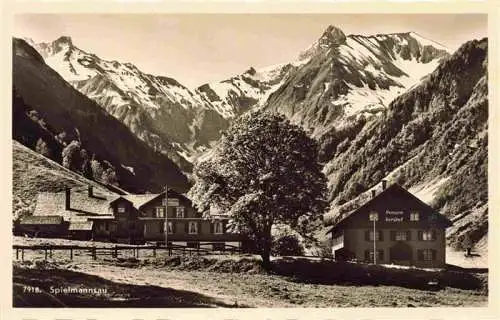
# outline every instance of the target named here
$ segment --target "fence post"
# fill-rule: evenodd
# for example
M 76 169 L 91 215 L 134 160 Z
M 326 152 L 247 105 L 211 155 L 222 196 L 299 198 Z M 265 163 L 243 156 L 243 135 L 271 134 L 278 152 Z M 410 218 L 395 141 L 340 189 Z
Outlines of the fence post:
M 21 251 L 21 260 L 24 261 L 24 248 L 22 248 Z
M 114 250 L 114 257 L 117 258 L 118 256 L 118 249 L 117 245 L 115 245 Z
M 137 258 L 139 258 L 139 248 L 136 249 L 137 251 L 136 250 Z
M 20 249 L 16 248 L 16 260 L 20 259 L 19 258 L 19 250 Z
M 45 254 L 45 261 L 47 261 L 48 253 L 48 252 L 47 248 L 44 248 Z
M 51 246 L 50 251 L 50 257 L 52 260 L 53 256 L 53 251 Z
M 156 257 L 156 248 L 157 247 L 153 248 L 153 256 Z
M 73 248 L 70 248 L 70 260 L 73 260 Z
M 92 251 L 93 260 L 96 260 L 97 258 L 96 248 L 94 247 L 93 246 Z

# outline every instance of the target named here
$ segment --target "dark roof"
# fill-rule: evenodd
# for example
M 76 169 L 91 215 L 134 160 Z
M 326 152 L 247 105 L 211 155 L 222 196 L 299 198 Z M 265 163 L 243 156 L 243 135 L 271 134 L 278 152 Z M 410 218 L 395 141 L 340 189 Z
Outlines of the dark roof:
M 132 194 L 121 196 L 124 198 L 132 202 L 137 209 L 139 209 L 150 202 L 160 197 L 165 195 L 165 191 L 161 193 L 157 194 L 136 194 L 132 195 Z M 172 197 L 181 198 L 190 203 L 191 203 L 191 200 L 185 195 L 177 192 L 169 188 L 168 193 L 168 197 Z
M 54 225 L 63 223 L 63 219 L 61 216 L 57 216 L 51 215 L 53 216 L 28 216 L 21 219 L 20 224 L 52 224 Z
M 93 222 L 94 221 L 71 221 L 69 225 L 68 230 L 81 230 L 88 231 L 92 230 Z
M 65 202 L 65 191 L 55 193 L 47 192 L 42 192 L 38 194 L 34 215 L 37 216 L 42 216 L 57 215 L 62 216 L 68 221 L 75 213 L 79 213 L 93 215 L 108 215 L 110 210 L 109 203 L 120 196 L 110 194 L 106 195 L 96 195 L 92 197 L 89 197 L 87 191 L 70 189 L 70 209 L 66 211 Z
M 81 221 L 83 217 L 90 218 L 96 218 L 100 216 L 104 218 L 112 216 L 111 208 L 110 204 L 119 199 L 123 199 L 132 203 L 135 208 L 139 209 L 148 203 L 161 196 L 164 196 L 165 192 L 157 194 L 129 194 L 125 195 L 105 194 L 95 194 L 90 198 L 86 189 L 70 189 L 70 209 L 67 211 L 65 206 L 66 196 L 65 191 L 53 193 L 51 192 L 40 192 L 38 195 L 34 213 L 33 216 L 59 216 L 64 218 L 64 220 L 69 221 L 76 217 Z M 169 189 L 168 192 L 169 197 L 183 198 L 190 203 L 190 199 L 181 194 Z
M 440 214 L 435 210 L 427 204 L 411 193 L 400 185 L 396 183 L 394 183 L 356 209 L 342 215 L 342 218 L 333 225 L 327 232 L 328 234 L 343 224 L 356 214 L 360 212 L 367 207 L 373 202 L 380 197 L 395 190 L 401 191 L 407 196 L 411 198 L 419 203 L 430 211 L 437 213 L 438 221 L 442 222 L 445 226 L 449 226 L 453 223 L 449 219 Z

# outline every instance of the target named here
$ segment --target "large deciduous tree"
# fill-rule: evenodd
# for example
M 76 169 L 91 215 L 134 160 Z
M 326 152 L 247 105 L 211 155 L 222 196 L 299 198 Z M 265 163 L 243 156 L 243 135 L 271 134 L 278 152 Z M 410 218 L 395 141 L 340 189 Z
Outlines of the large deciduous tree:
M 209 158 L 196 164 L 194 170 L 194 185 L 190 191 L 190 196 L 199 210 L 206 211 L 211 207 L 215 207 L 231 215 L 233 227 L 253 240 L 266 268 L 270 266 L 270 255 L 272 243 L 271 228 L 275 223 L 286 224 L 295 227 L 299 219 L 317 219 L 327 208 L 326 195 L 326 179 L 317 160 L 318 154 L 317 144 L 299 127 L 292 124 L 282 116 L 263 112 L 242 115 L 234 121 L 229 129 L 225 132 Z

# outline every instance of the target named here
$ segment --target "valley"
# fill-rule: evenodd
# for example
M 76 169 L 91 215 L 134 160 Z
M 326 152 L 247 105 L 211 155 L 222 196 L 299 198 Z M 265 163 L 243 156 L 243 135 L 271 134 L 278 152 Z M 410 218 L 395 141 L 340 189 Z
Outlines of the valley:
M 470 40 L 455 52 L 414 32 L 368 35 L 347 35 L 336 26 L 328 26 L 320 36 L 291 61 L 261 68 L 252 67 L 230 78 L 190 89 L 172 78 L 144 73 L 131 63 L 106 60 L 81 48 L 66 35 L 51 42 L 36 43 L 31 40 L 14 39 L 15 123 L 30 124 L 14 126 L 14 139 L 34 150 L 39 139 L 50 145 L 52 160 L 61 163 L 61 151 L 75 139 L 102 166 L 113 171 L 118 178 L 117 187 L 132 192 L 156 191 L 166 181 L 182 190 L 189 189 L 193 165 L 208 155 L 223 133 L 239 115 L 259 110 L 282 114 L 306 131 L 319 145 L 319 161 L 327 178 L 330 208 L 322 222 L 315 222 L 310 235 L 319 242 L 326 241 L 325 229 L 344 214 L 356 208 L 369 197 L 370 190 L 377 187 L 384 178 L 426 195 L 425 201 L 455 222 L 447 234 L 448 245 L 460 249 L 466 234 L 482 248 L 486 248 L 488 223 L 487 173 L 488 135 L 487 58 L 488 39 Z M 31 191 L 21 199 L 27 204 L 23 214 L 30 214 Z M 15 177 L 15 184 L 23 184 L 21 176 Z M 83 170 L 77 167 L 76 172 L 83 176 Z M 41 184 L 38 191 L 47 191 Z

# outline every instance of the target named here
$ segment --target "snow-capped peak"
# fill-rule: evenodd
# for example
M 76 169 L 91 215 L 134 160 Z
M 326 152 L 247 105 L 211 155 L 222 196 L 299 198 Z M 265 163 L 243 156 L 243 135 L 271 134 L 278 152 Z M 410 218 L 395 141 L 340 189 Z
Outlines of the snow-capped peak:
M 73 45 L 72 38 L 69 36 L 61 36 L 52 43 L 57 44 L 62 44 Z
M 339 45 L 344 44 L 346 40 L 346 36 L 342 30 L 332 25 L 330 25 L 325 31 L 319 40 L 320 44 L 323 45 L 329 45 L 327 46 L 335 45 Z

